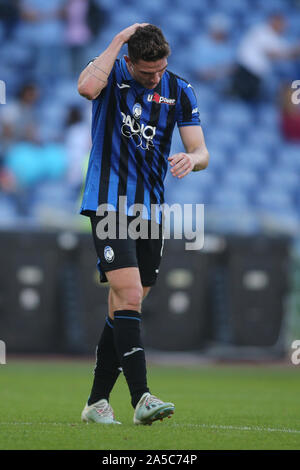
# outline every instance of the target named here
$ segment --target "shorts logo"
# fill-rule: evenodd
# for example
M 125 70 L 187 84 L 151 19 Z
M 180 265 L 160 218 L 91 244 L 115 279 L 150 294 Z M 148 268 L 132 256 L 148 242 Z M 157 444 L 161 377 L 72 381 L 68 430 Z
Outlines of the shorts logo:
M 135 103 L 135 105 L 133 107 L 133 114 L 135 119 L 139 119 L 141 116 L 142 112 L 142 108 L 140 104 L 141 103 Z
M 105 260 L 109 263 L 113 262 L 113 261 L 115 257 L 113 249 L 109 246 L 106 246 L 104 249 L 104 254 Z
M 158 93 L 154 92 L 154 94 L 148 94 L 147 100 L 150 102 L 155 102 L 159 104 L 163 104 L 162 103 L 170 105 L 175 105 L 176 101 L 175 99 L 166 98 L 159 95 Z

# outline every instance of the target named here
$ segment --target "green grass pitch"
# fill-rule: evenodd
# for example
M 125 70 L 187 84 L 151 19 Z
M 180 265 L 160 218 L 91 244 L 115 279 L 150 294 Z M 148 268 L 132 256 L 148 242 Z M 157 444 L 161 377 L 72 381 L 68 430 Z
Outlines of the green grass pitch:
M 148 378 L 151 392 L 163 399 L 173 401 L 176 407 L 174 416 L 161 422 L 157 421 L 151 426 L 135 426 L 132 421 L 133 410 L 130 404 L 129 393 L 123 375 L 121 375 L 110 399 L 117 418 L 122 422 L 122 426 L 108 426 L 81 423 L 80 416 L 91 386 L 93 365 L 93 360 L 64 361 L 46 360 L 33 361 L 13 359 L 0 367 L 0 449 L 40 449 L 153 450 L 162 450 L 277 449 L 300 449 L 300 366 L 279 366 L 247 365 L 243 366 L 209 365 L 194 367 L 182 367 L 149 365 Z

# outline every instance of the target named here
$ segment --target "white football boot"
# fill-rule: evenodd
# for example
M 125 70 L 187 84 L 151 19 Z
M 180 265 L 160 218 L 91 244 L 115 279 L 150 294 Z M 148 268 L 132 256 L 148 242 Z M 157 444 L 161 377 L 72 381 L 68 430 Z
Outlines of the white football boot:
M 102 399 L 97 402 L 89 406 L 86 404 L 82 412 L 81 417 L 82 421 L 89 423 L 91 422 L 105 424 L 122 424 L 115 420 L 114 413 L 112 408 L 106 399 Z
M 135 409 L 134 416 L 133 420 L 134 424 L 151 425 L 154 421 L 158 420 L 162 420 L 167 417 L 170 418 L 174 412 L 175 408 L 174 404 L 169 402 L 164 402 L 152 395 L 148 392 L 145 392 L 139 401 Z

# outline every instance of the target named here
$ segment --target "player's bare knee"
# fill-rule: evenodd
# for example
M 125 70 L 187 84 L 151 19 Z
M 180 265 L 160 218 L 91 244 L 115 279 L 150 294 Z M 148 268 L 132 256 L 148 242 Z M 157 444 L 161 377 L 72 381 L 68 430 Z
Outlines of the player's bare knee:
M 133 286 L 135 287 L 123 288 L 115 290 L 113 295 L 114 301 L 114 305 L 116 308 L 116 310 L 123 309 L 131 310 L 135 310 L 139 311 L 141 309 L 141 305 L 143 297 L 143 290 L 141 286 Z

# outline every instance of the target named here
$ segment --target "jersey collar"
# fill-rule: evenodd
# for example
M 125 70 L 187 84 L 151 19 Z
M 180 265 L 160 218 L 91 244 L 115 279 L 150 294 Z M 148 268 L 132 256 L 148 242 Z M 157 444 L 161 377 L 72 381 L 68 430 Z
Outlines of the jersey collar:
M 124 80 L 129 81 L 133 81 L 135 82 L 134 78 L 131 75 L 128 70 L 124 56 L 121 60 L 121 67 L 123 78 Z

